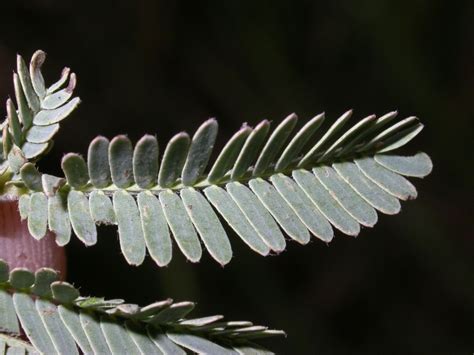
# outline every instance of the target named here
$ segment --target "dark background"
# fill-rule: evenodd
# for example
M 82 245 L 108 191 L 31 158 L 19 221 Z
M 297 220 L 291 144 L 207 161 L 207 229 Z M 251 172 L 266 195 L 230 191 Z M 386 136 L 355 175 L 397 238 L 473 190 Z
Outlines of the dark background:
M 84 294 L 122 298 L 141 304 L 168 297 L 198 302 L 195 316 L 221 313 L 234 320 L 246 319 L 288 331 L 287 339 L 273 339 L 265 344 L 280 354 L 471 354 L 474 350 L 474 261 L 473 204 L 474 34 L 474 1 L 395 1 L 366 0 L 360 1 L 113 1 L 77 2 L 28 0 L 0 4 L 0 98 L 13 93 L 11 78 L 17 52 L 29 58 L 36 48 L 44 49 L 49 55 L 44 71 L 49 84 L 56 80 L 63 65 L 69 65 L 79 76 L 77 93 L 84 102 L 78 111 L 63 124 L 53 152 L 41 163 L 42 170 L 59 175 L 61 154 L 69 151 L 86 153 L 89 141 L 98 133 L 110 137 L 125 132 L 135 141 L 145 133 L 156 133 L 162 145 L 178 130 L 194 131 L 207 117 L 216 116 L 220 124 L 219 147 L 245 121 L 252 125 L 264 118 L 278 121 L 295 110 L 303 121 L 324 110 L 331 120 L 353 107 L 356 119 L 397 109 L 402 116 L 418 115 L 427 127 L 408 148 L 411 153 L 421 149 L 430 154 L 436 167 L 427 179 L 415 181 L 420 193 L 418 200 L 404 203 L 400 216 L 382 216 L 374 230 L 365 229 L 357 239 L 338 234 L 329 247 L 316 239 L 304 248 L 291 241 L 286 251 L 277 257 L 264 258 L 250 251 L 235 235 L 231 235 L 235 259 L 223 269 L 206 255 L 197 266 L 185 261 L 178 251 L 169 267 L 159 270 L 149 258 L 138 268 L 129 267 L 120 254 L 115 228 L 102 228 L 98 245 L 86 249 L 75 239 L 69 246 L 69 280 L 80 286 Z

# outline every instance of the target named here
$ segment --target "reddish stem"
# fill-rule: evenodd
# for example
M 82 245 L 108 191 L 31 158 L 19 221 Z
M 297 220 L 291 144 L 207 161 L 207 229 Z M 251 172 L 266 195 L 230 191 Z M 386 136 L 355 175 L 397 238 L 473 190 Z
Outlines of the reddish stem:
M 40 240 L 34 239 L 29 233 L 26 221 L 21 221 L 18 209 L 18 201 L 0 201 L 0 258 L 6 261 L 9 265 L 11 270 L 15 267 L 23 267 L 35 272 L 38 268 L 47 267 L 59 271 L 61 275 L 61 279 L 65 279 L 66 269 L 66 257 L 64 248 L 58 246 L 55 242 L 55 237 L 53 233 L 48 231 L 45 237 Z

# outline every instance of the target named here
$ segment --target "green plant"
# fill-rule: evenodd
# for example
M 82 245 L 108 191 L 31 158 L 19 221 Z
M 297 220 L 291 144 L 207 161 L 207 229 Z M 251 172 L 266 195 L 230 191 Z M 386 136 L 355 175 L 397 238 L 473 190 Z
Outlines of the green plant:
M 285 235 L 302 244 L 308 243 L 312 234 L 326 243 L 334 237 L 333 227 L 350 236 L 359 235 L 360 226 L 373 227 L 377 221 L 377 211 L 393 215 L 400 211 L 400 201 L 417 197 L 416 188 L 403 176 L 423 177 L 430 173 L 433 164 L 424 152 L 409 156 L 392 155 L 392 151 L 405 145 L 421 131 L 423 126 L 415 116 L 397 121 L 397 112 L 391 112 L 381 117 L 367 116 L 345 131 L 343 127 L 351 117 L 352 111 L 346 112 L 325 131 L 320 132 L 325 116 L 321 113 L 295 131 L 298 116 L 291 114 L 270 133 L 270 122 L 265 120 L 253 127 L 245 125 L 235 133 L 219 153 L 216 161 L 209 165 L 219 127 L 214 119 L 203 122 L 191 139 L 187 133 L 176 134 L 166 146 L 160 161 L 157 137 L 146 135 L 133 147 L 127 136 L 117 136 L 110 141 L 102 136 L 91 141 L 86 160 L 74 153 L 65 155 L 61 164 L 65 178 L 40 173 L 34 164 L 52 147 L 52 139 L 62 121 L 77 107 L 80 99 L 72 97 L 77 78 L 66 69 L 58 82 L 46 89 L 40 70 L 46 55 L 39 50 L 32 57 L 29 71 L 20 55 L 14 79 L 16 106 L 10 98 L 7 102 L 7 118 L 2 125 L 1 191 L 3 195 L 18 200 L 20 216 L 27 221 L 32 238 L 40 239 L 50 230 L 54 232 L 57 245 L 69 244 L 72 232 L 87 246 L 97 243 L 96 224 L 117 224 L 122 253 L 129 264 L 140 265 L 148 253 L 160 267 L 171 262 L 173 240 L 189 261 L 198 262 L 202 254 L 201 240 L 208 253 L 219 263 L 225 266 L 232 258 L 231 245 L 223 224 L 228 224 L 251 249 L 262 255 L 282 252 L 286 245 Z M 267 352 L 251 342 L 255 338 L 284 334 L 244 322 L 222 322 L 220 316 L 189 320 L 183 319 L 194 306 L 188 302 L 173 304 L 170 300 L 144 307 L 94 298 L 81 298 L 72 285 L 56 281 L 57 275 L 50 269 L 39 269 L 35 275 L 20 267 L 9 273 L 6 264 L 2 263 L 0 276 L 0 326 L 6 334 L 0 340 L 0 344 L 48 353 L 76 350 L 76 344 L 86 353 L 102 348 L 116 352 L 126 348 L 128 353 L 153 351 L 157 353 L 180 353 L 179 347 L 200 353 L 232 352 L 231 347 L 240 353 L 263 353 Z M 19 334 L 18 317 L 31 345 L 11 338 Z M 161 340 L 176 348 L 168 350 Z M 34 302 L 28 294 L 39 296 Z
M 273 331 L 261 326 L 255 326 L 249 322 L 227 322 L 219 315 L 201 318 L 184 319 L 194 309 L 194 302 L 185 302 L 175 303 L 169 299 L 143 307 L 133 304 L 127 304 L 121 299 L 112 300 L 90 297 L 80 297 L 78 290 L 66 282 L 57 281 L 59 276 L 53 269 L 41 268 L 34 273 L 22 268 L 16 268 L 10 274 L 7 264 L 0 261 L 0 302 L 2 313 L 0 317 L 3 335 L 0 335 L 0 351 L 4 351 L 5 347 L 20 348 L 30 352 L 36 350 L 42 353 L 78 354 L 77 347 L 87 354 L 97 353 L 156 354 L 185 354 L 184 349 L 207 353 L 233 353 L 237 351 L 245 353 L 251 349 L 266 352 L 250 340 L 284 334 L 280 331 Z M 25 343 L 15 337 L 20 331 L 18 318 L 31 344 Z

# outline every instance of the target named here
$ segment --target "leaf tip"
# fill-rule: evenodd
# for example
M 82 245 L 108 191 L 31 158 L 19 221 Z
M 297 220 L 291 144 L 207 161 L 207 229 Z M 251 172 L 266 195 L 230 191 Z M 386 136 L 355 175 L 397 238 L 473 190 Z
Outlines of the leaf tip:
M 71 73 L 69 80 L 68 86 L 66 87 L 65 91 L 68 93 L 72 93 L 76 86 L 77 82 L 77 78 L 75 73 Z M 79 102 L 77 103 L 80 103 L 80 99 Z
M 341 116 L 347 119 L 351 117 L 353 113 L 354 110 L 352 109 L 350 109 L 348 110 Z
M 169 141 L 182 140 L 180 139 L 190 140 L 190 137 L 188 133 L 184 131 L 178 133 Z
M 76 153 L 70 153 L 72 152 L 64 154 L 62 158 L 61 163 L 62 164 L 67 160 L 72 158 L 73 157 L 80 157 L 80 154 Z
M 267 119 L 262 120 L 256 127 L 255 130 L 257 130 L 265 126 L 269 126 L 270 125 L 270 121 Z
M 211 117 L 205 121 L 204 124 L 217 124 L 217 119 L 215 117 Z
M 31 61 L 31 65 L 33 69 L 39 70 L 42 65 L 45 61 L 46 57 L 46 52 L 42 51 L 44 50 L 38 49 L 40 50 L 36 50 L 32 56 Z
M 100 135 L 97 136 L 91 141 L 90 145 L 97 144 L 99 142 L 104 142 L 109 143 L 109 139 L 104 136 Z

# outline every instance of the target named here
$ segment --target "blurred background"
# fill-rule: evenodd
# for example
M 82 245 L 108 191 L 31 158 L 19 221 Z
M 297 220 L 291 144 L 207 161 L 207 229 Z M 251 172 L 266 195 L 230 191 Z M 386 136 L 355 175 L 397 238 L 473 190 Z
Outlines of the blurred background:
M 457 1 L 414 0 L 410 1 L 198 1 L 76 1 L 31 0 L 2 2 L 0 9 L 0 98 L 13 94 L 11 76 L 17 52 L 28 58 L 39 47 L 49 54 L 44 70 L 48 83 L 56 81 L 64 64 L 78 73 L 78 94 L 84 102 L 70 120 L 64 121 L 53 152 L 40 164 L 43 171 L 60 174 L 60 159 L 65 152 L 86 153 L 89 142 L 98 134 L 110 137 L 126 132 L 134 142 L 145 133 L 156 133 L 162 145 L 179 130 L 194 131 L 207 117 L 217 117 L 220 123 L 219 146 L 245 121 L 251 125 L 266 117 L 277 122 L 295 111 L 303 122 L 324 110 L 331 121 L 350 108 L 355 109 L 354 121 L 373 113 L 379 115 L 397 108 L 401 116 L 418 115 L 426 125 L 424 132 L 407 147 L 410 154 L 422 149 L 432 157 L 436 168 L 428 178 L 414 182 L 420 192 L 418 200 L 404 203 L 400 215 L 393 217 L 381 215 L 375 229 L 365 229 L 357 239 L 338 234 L 329 246 L 315 239 L 305 248 L 291 241 L 283 254 L 264 258 L 250 251 L 235 235 L 230 235 L 236 258 L 222 269 L 207 254 L 197 266 L 185 261 L 177 250 L 170 266 L 159 270 L 149 257 L 141 267 L 129 267 L 121 256 L 115 228 L 101 228 L 98 245 L 85 249 L 76 239 L 66 248 L 69 256 L 69 280 L 81 287 L 82 293 L 143 304 L 168 297 L 198 302 L 195 315 L 223 314 L 234 320 L 250 320 L 288 331 L 288 338 L 267 340 L 266 345 L 280 354 L 471 354 L 474 350 L 474 232 L 473 223 L 474 11 L 473 0 Z

